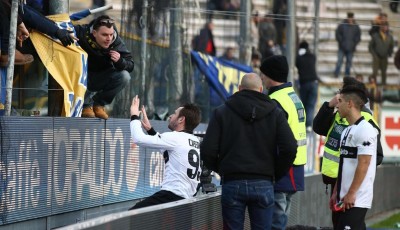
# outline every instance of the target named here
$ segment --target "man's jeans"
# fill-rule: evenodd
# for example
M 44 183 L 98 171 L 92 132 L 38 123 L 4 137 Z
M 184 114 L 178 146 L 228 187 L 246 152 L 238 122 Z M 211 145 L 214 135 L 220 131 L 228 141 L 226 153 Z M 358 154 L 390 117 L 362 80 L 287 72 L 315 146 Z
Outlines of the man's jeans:
M 300 85 L 300 98 L 305 108 L 306 116 L 306 127 L 312 126 L 313 121 L 314 117 L 315 107 L 318 95 L 318 81 L 314 80 L 316 81 L 312 81 L 304 83 Z
M 350 76 L 351 66 L 352 66 L 353 52 L 349 52 L 345 53 L 340 48 L 338 51 L 338 58 L 336 67 L 335 72 L 335 76 L 338 77 L 340 73 L 343 60 L 344 56 L 346 56 L 345 72 L 345 76 Z
M 223 221 L 224 229 L 244 229 L 245 212 L 247 206 L 248 210 L 251 225 L 251 229 L 271 229 L 272 211 L 273 211 L 274 197 L 273 185 L 271 181 L 258 179 L 256 180 L 236 180 L 223 183 L 222 188 L 222 193 L 221 197 Z
M 87 90 L 85 94 L 84 103 L 83 107 L 86 107 L 94 105 L 98 105 L 103 106 L 111 103 L 116 95 L 129 83 L 130 79 L 130 74 L 126 70 L 118 71 L 115 69 L 109 69 L 102 72 L 88 72 Z M 92 96 L 94 92 L 96 92 L 93 97 Z
M 275 199 L 273 212 L 272 229 L 275 230 L 284 230 L 286 229 L 287 221 L 290 211 L 291 198 L 292 196 L 295 192 L 275 192 L 274 195 L 274 199 Z

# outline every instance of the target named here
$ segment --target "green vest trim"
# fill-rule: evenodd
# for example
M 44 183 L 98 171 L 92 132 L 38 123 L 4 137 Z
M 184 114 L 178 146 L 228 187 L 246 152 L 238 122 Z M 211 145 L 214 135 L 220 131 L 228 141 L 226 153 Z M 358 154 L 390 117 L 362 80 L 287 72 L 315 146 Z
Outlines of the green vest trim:
M 322 174 L 332 178 L 337 178 L 339 165 L 340 153 L 340 148 L 339 150 L 340 145 L 341 133 L 349 124 L 345 118 L 341 119 L 339 114 L 336 111 L 334 121 L 331 126 L 328 132 L 325 142 L 324 152 L 321 170 Z M 373 117 L 370 113 L 362 111 L 361 114 L 364 118 L 364 119 L 368 121 L 372 120 L 376 124 L 377 124 Z

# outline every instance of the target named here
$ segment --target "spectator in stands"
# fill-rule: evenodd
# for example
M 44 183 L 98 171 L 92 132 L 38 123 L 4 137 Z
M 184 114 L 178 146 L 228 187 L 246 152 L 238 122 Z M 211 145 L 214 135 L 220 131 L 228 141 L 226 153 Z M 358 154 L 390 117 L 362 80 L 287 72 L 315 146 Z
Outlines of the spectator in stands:
M 378 14 L 371 23 L 371 30 L 370 28 L 369 33 L 371 36 L 375 33 L 379 33 L 380 29 L 380 25 L 383 23 L 387 23 L 388 21 L 388 17 L 386 13 L 382 12 Z
M 133 0 L 133 6 L 131 10 L 129 10 L 128 21 L 127 23 L 129 26 L 134 14 L 136 19 L 136 25 L 139 30 L 136 31 L 147 30 L 148 34 L 148 38 L 155 42 L 159 41 L 159 39 L 164 39 L 166 35 L 165 36 L 166 30 L 166 23 L 167 17 L 166 12 L 170 7 L 170 0 L 161 0 L 163 1 L 155 0 L 147 0 L 148 5 L 147 14 L 147 23 L 146 27 L 143 27 L 142 18 L 143 20 L 143 0 Z M 98 4 L 103 4 L 104 0 L 97 1 L 93 0 L 93 3 L 98 2 Z
M 395 55 L 394 60 L 395 67 L 399 70 L 400 70 L 400 49 L 398 48 Z
M 264 18 L 262 18 L 259 24 L 259 41 L 258 48 L 262 55 L 263 60 L 264 59 L 274 54 L 273 50 L 277 40 L 277 31 L 273 22 L 273 20 L 271 16 L 267 14 Z
M 212 12 L 207 15 L 207 19 L 210 20 L 213 18 L 215 12 L 213 11 L 224 11 L 235 12 L 240 10 L 240 1 L 238 0 L 207 0 L 207 9 L 211 11 Z M 224 13 L 224 18 L 228 19 L 231 18 L 233 19 L 237 17 L 236 16 L 232 14 L 228 14 Z
M 170 115 L 168 127 L 172 132 L 158 133 L 153 129 L 147 117 L 146 112 L 143 105 L 141 112 L 139 108 L 140 100 L 136 95 L 132 101 L 130 109 L 131 119 L 130 125 L 131 135 L 133 142 L 142 147 L 147 147 L 160 149 L 164 156 L 165 163 L 164 178 L 162 182 L 160 191 L 135 204 L 130 210 L 189 198 L 194 196 L 198 185 L 201 172 L 200 155 L 200 141 L 198 137 L 193 134 L 193 130 L 197 127 L 200 122 L 200 111 L 197 106 L 190 104 L 186 104 L 176 109 L 174 113 Z M 141 121 L 139 117 L 140 112 L 144 115 Z M 146 130 L 149 135 L 147 135 L 143 132 L 142 127 Z
M 235 51 L 233 47 L 227 47 L 223 55 L 218 58 L 220 59 L 233 62 L 239 62 L 238 58 L 235 57 L 234 53 Z
M 391 0 L 389 5 L 391 10 L 393 13 L 397 13 L 398 11 L 398 5 L 400 0 Z
M 61 29 L 52 21 L 43 16 L 42 14 L 33 8 L 28 5 L 23 5 L 23 11 L 21 5 L 20 5 L 18 17 L 18 22 L 19 28 L 17 32 L 17 40 L 19 41 L 19 45 L 22 46 L 22 41 L 26 39 L 29 35 L 27 28 L 35 29 L 54 38 L 58 38 L 62 43 L 65 46 L 69 45 L 73 43 L 75 38 L 65 29 Z M 0 21 L 1 27 L 1 32 L 0 30 L 1 38 L 1 46 L 2 54 L 0 58 L 0 62 L 2 66 L 8 65 L 8 43 L 10 27 L 9 21 L 11 9 L 11 5 L 10 0 L 0 0 L 1 4 L 4 6 L 0 8 L 1 18 L 4 19 Z M 33 61 L 33 56 L 28 54 L 23 54 L 16 49 L 15 64 L 20 65 L 29 63 Z M 32 4 L 36 1 L 28 1 Z M 42 2 L 38 0 L 37 2 Z
M 371 36 L 371 40 L 369 44 L 369 50 L 372 55 L 373 59 L 373 71 L 372 75 L 376 77 L 379 69 L 381 73 L 381 84 L 385 85 L 387 77 L 386 73 L 388 64 L 388 57 L 392 56 L 394 45 L 394 40 L 388 28 L 389 26 L 387 22 L 385 22 L 380 24 L 380 29 L 379 33 L 375 33 Z
M 9 0 L 0 0 L 0 19 L 1 17 L 0 24 L 0 66 L 4 67 L 8 65 L 9 61 L 9 54 L 8 56 L 9 48 L 9 43 L 10 23 L 11 9 L 11 5 Z M 22 12 L 20 12 L 18 16 L 17 23 L 17 38 L 18 44 L 21 48 L 24 40 L 26 40 L 29 36 L 29 32 L 25 26 L 22 20 Z M 14 65 L 22 65 L 30 63 L 34 60 L 33 56 L 29 54 L 23 54 L 19 51 L 15 49 L 15 54 Z
M 261 54 L 257 49 L 253 47 L 252 50 L 251 61 L 251 65 L 255 73 L 260 74 L 259 68 L 261 64 L 261 60 L 262 58 Z
M 49 7 L 48 5 L 50 0 L 27 0 L 26 3 L 28 5 L 34 9 L 35 10 L 44 15 L 47 15 L 48 13 Z
M 311 130 L 312 123 L 314 116 L 315 107 L 318 95 L 318 78 L 316 70 L 316 58 L 314 54 L 309 50 L 309 46 L 306 41 L 302 41 L 299 46 L 298 54 L 296 60 L 296 66 L 298 70 L 299 76 L 300 90 L 300 98 L 305 108 L 306 114 L 306 124 L 307 130 Z
M 93 0 L 92 2 L 92 6 L 93 8 L 97 8 L 100 7 L 105 6 L 105 0 Z
M 57 25 L 26 6 L 24 9 L 23 20 L 32 23 L 32 27 L 51 36 L 59 38 L 65 47 L 74 43 L 74 39 L 79 39 L 78 43 L 88 54 L 88 74 L 87 89 L 83 106 L 82 117 L 96 117 L 104 119 L 108 119 L 108 115 L 104 109 L 104 105 L 111 103 L 116 95 L 130 82 L 130 73 L 134 67 L 133 58 L 130 52 L 126 47 L 122 39 L 118 36 L 113 19 L 106 15 L 99 16 L 89 24 L 79 25 L 74 26 L 75 31 L 78 38 L 73 37 L 71 33 L 63 29 L 59 29 Z
M 337 79 L 341 71 L 341 68 L 344 56 L 346 57 L 345 76 L 350 76 L 350 74 L 352 63 L 353 55 L 356 50 L 356 47 L 361 40 L 361 31 L 359 25 L 355 22 L 354 18 L 354 14 L 351 12 L 347 12 L 347 19 L 343 20 L 343 22 L 337 27 L 336 32 L 336 39 L 338 43 L 338 58 L 334 74 Z
M 92 9 L 101 7 L 105 6 L 106 2 L 106 0 L 92 0 L 92 8 L 94 8 Z M 92 16 L 95 18 L 96 18 L 102 15 L 101 13 L 96 13 Z M 141 9 L 143 8 L 141 7 L 140 7 Z
M 240 8 L 240 1 L 236 0 L 209 0 L 207 3 L 207 7 L 209 10 L 226 11 L 238 11 Z
M 108 119 L 108 114 L 104 111 L 104 106 L 111 103 L 116 95 L 130 82 L 130 76 L 129 72 L 133 71 L 134 65 L 132 54 L 127 48 L 117 32 L 115 27 L 114 20 L 105 14 L 93 20 L 90 24 L 79 25 L 75 26 L 76 34 L 79 39 L 78 43 L 88 54 L 88 79 L 84 102 L 83 106 L 82 117 L 96 117 L 104 119 Z
M 368 78 L 368 82 L 369 90 L 368 94 L 369 102 L 370 107 L 373 112 L 375 103 L 381 103 L 382 101 L 382 96 L 381 87 L 378 87 L 376 81 L 376 77 L 372 75 L 371 74 Z
M 275 26 L 276 30 L 276 42 L 273 42 L 280 46 L 279 47 L 283 55 L 284 54 L 286 53 L 286 23 L 288 11 L 287 10 L 287 0 L 274 0 L 273 3 L 273 11 L 272 9 L 274 19 L 273 22 Z
M 148 20 L 149 24 L 149 34 L 152 41 L 155 42 L 159 41 L 160 39 L 164 39 L 167 37 L 168 29 L 168 19 L 169 9 L 171 8 L 170 4 L 171 0 L 162 0 L 164 1 L 153 0 L 151 3 L 153 8 L 148 16 L 150 19 Z
M 262 81 L 256 73 L 249 73 L 244 75 L 239 86 L 239 91 L 233 95 L 222 105 L 214 110 L 204 138 L 201 144 L 201 152 L 204 165 L 209 169 L 219 173 L 222 179 L 222 193 L 221 197 L 223 224 L 223 229 L 243 229 L 246 207 L 248 208 L 251 229 L 271 229 L 271 225 L 273 202 L 273 183 L 274 177 L 278 179 L 286 174 L 295 157 L 296 147 L 296 142 L 282 111 L 278 109 L 276 104 L 263 93 Z M 275 155 L 277 149 L 279 149 L 279 155 Z
M 346 119 L 341 118 L 337 111 L 335 109 L 338 103 L 338 93 L 328 102 L 324 102 L 313 121 L 313 129 L 315 133 L 326 137 L 325 140 L 324 151 L 321 170 L 323 182 L 326 186 L 326 191 L 329 184 L 331 187 L 331 196 L 333 193 L 334 188 L 338 176 L 339 166 L 339 160 L 340 154 L 339 150 L 340 144 L 340 138 L 344 129 L 349 125 Z M 365 105 L 361 112 L 362 116 L 377 129 L 380 134 L 380 130 L 372 115 L 372 111 Z M 343 88 L 353 85 L 358 85 L 358 88 L 363 87 L 365 88 L 364 84 L 351 77 L 343 77 Z M 377 164 L 381 164 L 383 157 L 383 153 L 379 134 L 378 142 L 377 157 Z M 334 228 L 336 230 L 338 214 L 337 212 L 332 212 L 332 220 Z
M 214 28 L 214 24 L 211 22 L 207 22 L 204 26 L 200 31 L 200 34 L 194 37 L 192 42 L 192 46 L 193 50 L 201 52 L 209 55 L 214 56 L 216 55 L 216 47 L 215 47 L 213 34 L 212 32 Z
M 364 83 L 364 78 L 362 74 L 356 74 L 355 79 L 362 83 Z
M 291 82 L 287 82 L 289 69 L 286 57 L 281 55 L 274 55 L 264 60 L 260 68 L 264 84 L 268 90 L 269 97 L 277 102 L 279 107 L 283 110 L 285 116 L 297 142 L 296 158 L 290 169 L 290 173 L 288 173 L 274 184 L 274 199 L 275 197 L 272 225 L 272 229 L 285 229 L 290 210 L 291 197 L 298 191 L 304 191 L 304 166 L 307 161 L 307 144 L 305 119 L 306 119 L 304 106 L 294 90 Z M 276 154 L 280 155 L 280 150 Z
M 258 12 L 256 11 L 252 16 L 250 31 L 251 29 L 251 45 L 253 49 L 253 47 L 257 49 L 258 49 L 259 37 L 259 27 L 258 29 L 260 18 Z
M 376 171 L 377 155 L 377 140 L 379 136 L 377 129 L 373 126 L 361 115 L 361 111 L 367 100 L 367 94 L 364 87 L 359 88 L 358 85 L 350 85 L 341 89 L 336 107 L 341 118 L 345 118 L 350 125 L 344 130 L 340 140 L 340 160 L 339 164 L 340 170 L 335 188 L 329 202 L 331 210 L 335 211 L 333 206 L 339 202 L 342 202 L 343 211 L 338 212 L 337 229 L 366 229 L 365 222 L 366 211 L 372 207 L 373 193 L 373 185 Z

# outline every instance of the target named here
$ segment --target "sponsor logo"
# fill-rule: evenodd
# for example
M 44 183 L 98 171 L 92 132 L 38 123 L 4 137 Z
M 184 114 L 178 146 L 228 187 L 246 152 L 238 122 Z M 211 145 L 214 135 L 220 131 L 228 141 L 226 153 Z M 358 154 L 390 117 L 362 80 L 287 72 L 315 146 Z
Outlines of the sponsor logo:
M 362 145 L 365 146 L 370 146 L 372 144 L 368 141 L 364 141 Z

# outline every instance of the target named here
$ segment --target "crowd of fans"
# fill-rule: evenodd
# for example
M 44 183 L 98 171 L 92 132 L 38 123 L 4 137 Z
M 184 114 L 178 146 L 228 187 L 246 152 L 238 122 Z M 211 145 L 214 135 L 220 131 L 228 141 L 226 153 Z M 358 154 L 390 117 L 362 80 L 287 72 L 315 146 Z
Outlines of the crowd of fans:
M 258 12 L 253 12 L 251 23 L 251 45 L 252 47 L 251 64 L 254 70 L 258 69 L 262 60 L 273 55 L 286 54 L 286 32 L 287 0 L 274 0 L 271 8 L 271 12 L 261 16 Z M 388 60 L 394 53 L 394 39 L 390 29 L 387 14 L 382 12 L 375 18 L 371 22 L 369 49 L 372 58 L 372 74 L 366 78 L 378 85 L 383 85 L 387 84 L 387 74 Z M 25 13 L 19 12 L 18 29 L 17 38 L 21 47 L 23 43 L 29 36 L 28 28 L 33 28 L 60 40 L 65 45 L 73 42 L 68 32 L 62 29 L 57 29 L 50 30 L 44 27 L 49 21 L 43 17 L 48 11 L 48 5 L 46 0 L 28 0 L 24 8 L 26 8 Z M 341 77 L 341 66 L 344 58 L 346 58 L 344 76 L 353 76 L 356 74 L 351 72 L 352 68 L 352 59 L 357 46 L 361 40 L 361 31 L 354 18 L 354 14 L 349 12 L 346 19 L 337 26 L 336 33 L 336 38 L 338 42 L 338 55 L 336 68 L 334 72 L 335 77 Z M 218 47 L 216 46 L 213 33 L 214 26 L 211 20 L 204 25 L 199 34 L 193 38 L 192 43 L 193 50 L 200 51 L 216 57 Z M 10 0 L 1 0 L 1 14 L 4 19 L 0 22 L 1 30 L 1 50 L 0 65 L 5 67 L 8 63 L 8 45 Z M 240 8 L 240 1 L 230 0 L 218 1 L 209 0 L 207 5 L 210 10 L 229 11 L 237 12 Z M 237 47 L 230 46 L 225 48 L 223 55 L 219 57 L 233 62 L 239 62 Z M 33 56 L 30 54 L 25 54 L 17 48 L 15 56 L 15 65 L 23 65 L 33 61 Z M 104 0 L 93 1 L 93 6 L 104 6 L 105 2 Z M 395 64 L 400 67 L 400 54 L 398 51 L 395 56 Z M 299 80 L 302 81 L 300 74 L 302 70 L 298 68 L 299 76 Z M 301 47 L 297 46 L 299 52 Z M 363 81 L 367 83 L 371 81 Z

